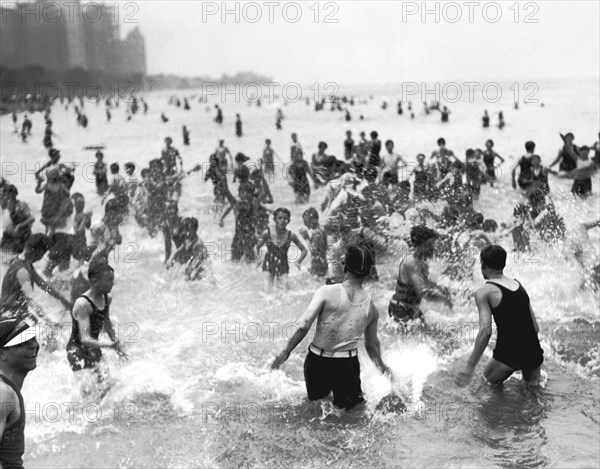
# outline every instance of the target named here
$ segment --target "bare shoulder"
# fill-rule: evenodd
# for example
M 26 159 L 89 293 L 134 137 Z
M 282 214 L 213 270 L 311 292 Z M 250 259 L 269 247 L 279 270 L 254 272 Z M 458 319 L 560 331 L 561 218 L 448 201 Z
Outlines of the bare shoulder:
M 88 300 L 83 297 L 78 297 L 73 306 L 73 314 L 75 318 L 79 318 L 83 315 L 89 315 L 92 310 Z

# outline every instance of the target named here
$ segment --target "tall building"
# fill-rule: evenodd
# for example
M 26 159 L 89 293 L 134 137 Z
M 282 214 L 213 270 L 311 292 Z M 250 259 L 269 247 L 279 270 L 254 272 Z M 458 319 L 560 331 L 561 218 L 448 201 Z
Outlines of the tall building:
M 144 38 L 138 28 L 130 32 L 125 40 L 120 39 L 120 26 L 111 10 L 114 6 L 94 3 L 95 7 L 86 12 L 86 4 L 67 0 L 61 1 L 39 0 L 34 3 L 17 3 L 3 4 L 0 8 L 1 17 L 0 38 L 0 64 L 14 69 L 32 65 L 40 65 L 48 69 L 63 70 L 78 67 L 87 70 L 98 70 L 121 74 L 126 73 L 145 73 L 146 67 Z

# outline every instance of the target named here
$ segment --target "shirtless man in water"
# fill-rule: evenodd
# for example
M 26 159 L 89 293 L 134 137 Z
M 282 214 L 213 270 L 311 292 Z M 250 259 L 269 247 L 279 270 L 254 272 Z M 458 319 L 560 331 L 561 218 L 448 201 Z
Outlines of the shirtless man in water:
M 361 388 L 360 371 L 357 348 L 360 337 L 365 333 L 365 347 L 370 358 L 383 373 L 391 375 L 391 371 L 382 360 L 377 330 L 379 315 L 370 294 L 363 289 L 364 279 L 369 275 L 373 261 L 367 249 L 354 246 L 347 249 L 344 268 L 345 272 L 343 284 L 323 286 L 317 290 L 304 314 L 297 322 L 298 328 L 287 344 L 284 350 L 277 356 L 272 364 L 272 369 L 277 369 L 289 358 L 290 354 L 308 333 L 315 319 L 317 320 L 316 331 L 304 363 L 304 372 L 308 397 L 311 401 L 325 398 L 333 391 L 333 402 L 337 407 L 350 409 L 364 401 Z
M 540 378 L 541 366 L 543 362 L 543 354 L 538 337 L 539 328 L 527 292 L 517 280 L 506 277 L 503 272 L 506 262 L 507 253 L 500 245 L 487 245 L 480 253 L 482 275 L 488 281 L 475 292 L 475 299 L 479 314 L 479 332 L 476 339 L 473 351 L 464 368 L 459 374 L 456 381 L 459 386 L 464 386 L 470 382 L 476 366 L 487 346 L 492 333 L 492 315 L 497 327 L 498 335 L 494 351 L 483 373 L 486 380 L 491 384 L 501 384 L 516 371 L 521 370 L 525 381 L 532 384 L 537 384 Z

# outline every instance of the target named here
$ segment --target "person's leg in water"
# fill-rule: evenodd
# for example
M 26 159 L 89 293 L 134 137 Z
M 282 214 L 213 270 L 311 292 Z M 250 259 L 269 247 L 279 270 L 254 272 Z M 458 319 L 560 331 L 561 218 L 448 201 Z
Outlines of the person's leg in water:
M 496 385 L 500 385 L 510 377 L 516 370 L 509 366 L 497 360 L 492 357 L 487 364 L 485 369 L 483 375 L 489 384 Z

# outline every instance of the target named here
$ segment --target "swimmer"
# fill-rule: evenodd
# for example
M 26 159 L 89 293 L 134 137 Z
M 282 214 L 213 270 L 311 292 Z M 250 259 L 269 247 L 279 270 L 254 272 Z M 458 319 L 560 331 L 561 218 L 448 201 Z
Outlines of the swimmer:
M 532 384 L 537 384 L 540 378 L 541 366 L 544 360 L 538 337 L 539 328 L 527 293 L 518 280 L 506 277 L 503 272 L 506 262 L 507 253 L 500 245 L 488 245 L 481 251 L 480 255 L 482 275 L 488 281 L 475 292 L 475 299 L 479 314 L 479 330 L 473 351 L 464 368 L 457 377 L 456 381 L 459 386 L 464 386 L 470 382 L 476 366 L 487 346 L 492 333 L 492 315 L 497 327 L 498 335 L 495 350 L 483 373 L 486 380 L 492 384 L 501 384 L 516 371 L 521 370 L 525 381 Z
M 304 373 L 308 398 L 312 401 L 326 398 L 333 390 L 333 404 L 340 408 L 350 409 L 364 401 L 361 385 L 358 355 L 358 342 L 361 336 L 365 334 L 365 347 L 369 357 L 382 373 L 391 375 L 391 371 L 383 361 L 377 331 L 379 314 L 370 295 L 363 287 L 363 282 L 371 270 L 372 260 L 367 249 L 352 246 L 347 249 L 345 259 L 343 284 L 321 286 L 314 295 L 305 313 L 297 322 L 299 327 L 289 340 L 285 348 L 275 359 L 271 365 L 272 369 L 277 369 L 289 358 L 290 354 L 300 343 L 308 333 L 314 321 L 317 320 L 316 331 L 304 364 Z
M 389 304 L 388 312 L 391 317 L 398 321 L 419 320 L 424 323 L 424 317 L 420 307 L 421 299 L 426 298 L 433 301 L 442 302 L 452 309 L 452 303 L 447 293 L 429 279 L 429 267 L 426 261 L 433 256 L 436 239 L 439 237 L 438 233 L 424 226 L 417 225 L 412 228 L 410 233 L 411 241 L 414 251 L 401 261 L 399 271 L 395 293 Z
M 88 270 L 89 290 L 76 300 L 71 314 L 72 318 L 72 327 L 71 334 L 67 347 L 67 358 L 73 371 L 83 378 L 81 389 L 82 396 L 90 396 L 96 386 L 100 385 L 99 394 L 101 398 L 107 392 L 109 387 L 107 370 L 102 360 L 102 348 L 112 348 L 123 359 L 128 359 L 123 346 L 118 338 L 108 312 L 113 299 L 110 293 L 114 284 L 114 270 L 108 264 L 101 262 L 91 262 Z M 78 373 L 85 370 L 92 372 L 90 377 L 84 377 Z M 102 330 L 108 335 L 109 339 L 99 337 Z M 95 383 L 89 381 L 91 377 Z

